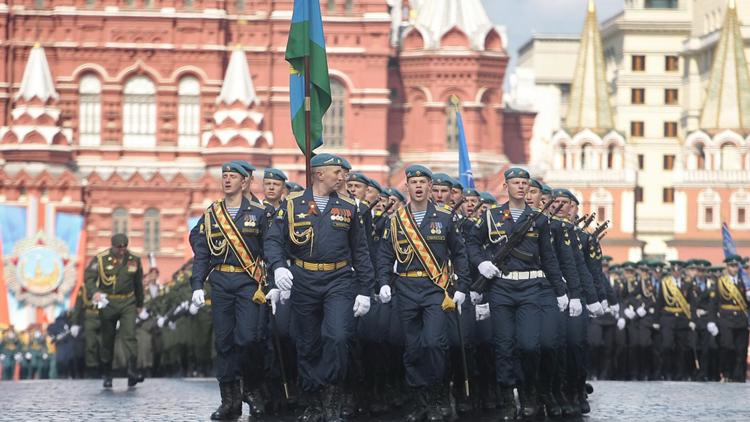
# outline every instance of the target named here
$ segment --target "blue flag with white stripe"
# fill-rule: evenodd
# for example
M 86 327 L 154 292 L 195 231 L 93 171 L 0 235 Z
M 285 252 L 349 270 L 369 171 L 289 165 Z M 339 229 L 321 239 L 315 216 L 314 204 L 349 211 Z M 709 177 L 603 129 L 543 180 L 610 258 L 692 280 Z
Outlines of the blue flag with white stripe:
M 461 115 L 460 111 L 456 111 L 456 119 L 458 131 L 459 153 L 459 175 L 460 181 L 465 188 L 475 188 L 475 184 L 468 148 L 466 137 Z

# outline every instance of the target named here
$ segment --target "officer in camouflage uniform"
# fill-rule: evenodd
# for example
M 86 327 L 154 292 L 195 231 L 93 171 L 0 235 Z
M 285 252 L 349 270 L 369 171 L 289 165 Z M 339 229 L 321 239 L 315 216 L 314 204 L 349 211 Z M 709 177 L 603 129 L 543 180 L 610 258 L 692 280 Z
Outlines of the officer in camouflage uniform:
M 115 234 L 111 240 L 112 247 L 93 258 L 87 267 L 85 277 L 87 300 L 91 301 L 98 307 L 101 324 L 102 347 L 101 358 L 104 380 L 103 384 L 105 388 L 112 388 L 112 365 L 117 322 L 120 324 L 119 332 L 124 344 L 127 366 L 128 386 L 131 387 L 143 381 L 143 376 L 137 372 L 137 342 L 135 336 L 135 321 L 143 306 L 144 295 L 142 282 L 143 274 L 140 258 L 127 250 L 128 238 L 123 234 Z

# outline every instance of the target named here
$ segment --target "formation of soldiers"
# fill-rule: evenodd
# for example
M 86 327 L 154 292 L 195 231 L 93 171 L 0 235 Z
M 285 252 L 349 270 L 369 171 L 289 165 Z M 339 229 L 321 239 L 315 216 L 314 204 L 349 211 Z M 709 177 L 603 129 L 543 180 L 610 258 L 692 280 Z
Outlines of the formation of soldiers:
M 675 379 L 745 381 L 747 346 L 747 291 L 737 272 L 749 263 L 737 256 L 727 258 L 724 269 L 701 260 L 612 264 L 600 248 L 608 223 L 594 224 L 594 216 L 579 216 L 579 199 L 567 189 L 554 189 L 534 179 L 524 169 L 510 168 L 503 176 L 508 202 L 499 205 L 491 194 L 464 187 L 456 179 L 419 165 L 406 168 L 406 195 L 357 172 L 341 157 L 323 153 L 313 158 L 313 184 L 308 190 L 288 181 L 283 172 L 272 168 L 263 171 L 263 201 L 251 194 L 255 168 L 245 161 L 231 161 L 222 167 L 223 198 L 212 203 L 190 233 L 194 257 L 163 285 L 154 266 L 143 276 L 139 259 L 125 249 L 115 258 L 114 248 L 127 246 L 127 238 L 113 238 L 113 247 L 92 260 L 76 309 L 60 324 L 60 334 L 82 345 L 88 376 L 103 376 L 107 387 L 113 373 L 127 375 L 132 385 L 148 376 L 217 376 L 222 403 L 211 419 L 225 420 L 240 417 L 245 402 L 252 416 L 295 411 L 300 421 L 344 421 L 363 413 L 403 415 L 405 421 L 440 421 L 481 412 L 496 412 L 502 420 L 570 416 L 589 413 L 586 379 Z M 81 365 L 63 365 L 74 377 Z

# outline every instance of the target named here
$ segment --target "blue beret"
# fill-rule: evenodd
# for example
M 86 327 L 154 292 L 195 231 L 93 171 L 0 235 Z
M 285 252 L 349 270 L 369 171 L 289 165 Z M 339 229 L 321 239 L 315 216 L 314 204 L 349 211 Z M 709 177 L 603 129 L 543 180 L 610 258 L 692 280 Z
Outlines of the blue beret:
M 514 167 L 508 169 L 504 172 L 504 176 L 505 180 L 509 180 L 515 178 L 521 178 L 530 179 L 530 173 L 522 168 Z
M 413 177 L 426 177 L 429 179 L 433 179 L 433 174 L 430 169 L 424 166 L 420 165 L 412 165 L 407 167 L 405 171 L 406 176 L 407 180 Z
M 253 165 L 248 162 L 244 160 L 233 160 L 233 162 L 235 162 L 247 171 L 248 175 L 250 175 L 257 169 Z
M 311 159 L 311 168 L 329 166 L 337 166 L 344 167 L 344 161 L 342 158 L 332 154 L 327 153 L 323 153 L 315 156 Z
M 542 184 L 542 189 L 541 187 L 542 193 L 542 194 L 547 195 L 552 195 L 553 190 L 550 186 L 546 184 Z
M 383 188 L 382 187 L 377 181 L 373 179 L 368 177 L 368 185 L 372 187 L 377 190 L 377 191 L 382 193 L 383 192 Z
M 494 204 L 498 202 L 496 199 L 491 193 L 487 192 L 480 192 L 480 194 L 479 195 L 483 203 L 490 203 Z
M 348 171 L 352 171 L 352 167 L 349 161 L 346 159 L 342 157 L 338 157 L 341 159 L 342 163 L 342 168 Z
M 289 192 L 293 192 L 302 191 L 305 189 L 302 186 L 294 182 L 290 182 L 292 181 L 286 183 L 286 187 Z
M 530 186 L 538 189 L 541 191 L 543 188 L 542 184 L 537 179 L 531 178 L 530 181 Z
M 264 179 L 270 179 L 274 180 L 285 181 L 288 179 L 285 173 L 278 169 L 272 168 L 267 168 L 264 172 Z
M 355 172 L 349 174 L 348 179 L 347 181 L 356 182 L 362 183 L 366 185 L 369 185 L 369 178 L 363 174 L 361 173 Z
M 248 177 L 249 175 L 248 171 L 237 161 L 231 161 L 222 165 L 222 173 L 231 172 L 238 173 L 244 177 Z
M 444 173 L 434 173 L 433 176 L 433 185 L 440 186 L 447 186 L 451 188 L 453 187 L 453 185 L 452 178 L 448 175 Z
M 405 202 L 406 200 L 405 196 L 397 189 L 393 188 L 392 188 L 385 189 L 389 195 L 390 196 L 394 196 L 398 198 L 401 202 Z
M 554 198 L 560 197 L 564 197 L 568 199 L 577 204 L 581 204 L 580 203 L 577 198 L 570 190 L 560 188 L 562 189 L 557 189 L 553 190 L 553 194 L 552 194 Z
M 480 197 L 480 195 L 478 191 L 476 189 L 472 188 L 467 188 L 465 189 L 464 190 L 464 196 L 469 197 Z
M 453 187 L 454 188 L 459 189 L 463 191 L 464 190 L 464 186 L 463 185 L 460 181 L 459 179 L 455 178 L 452 177 L 451 180 Z

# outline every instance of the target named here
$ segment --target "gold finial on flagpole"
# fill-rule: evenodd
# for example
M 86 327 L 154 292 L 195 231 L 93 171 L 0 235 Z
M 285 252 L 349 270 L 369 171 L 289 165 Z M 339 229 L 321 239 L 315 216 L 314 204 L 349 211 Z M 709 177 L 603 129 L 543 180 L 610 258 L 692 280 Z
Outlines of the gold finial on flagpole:
M 458 110 L 460 106 L 460 100 L 458 96 L 454 94 L 450 97 L 450 101 L 456 110 Z

